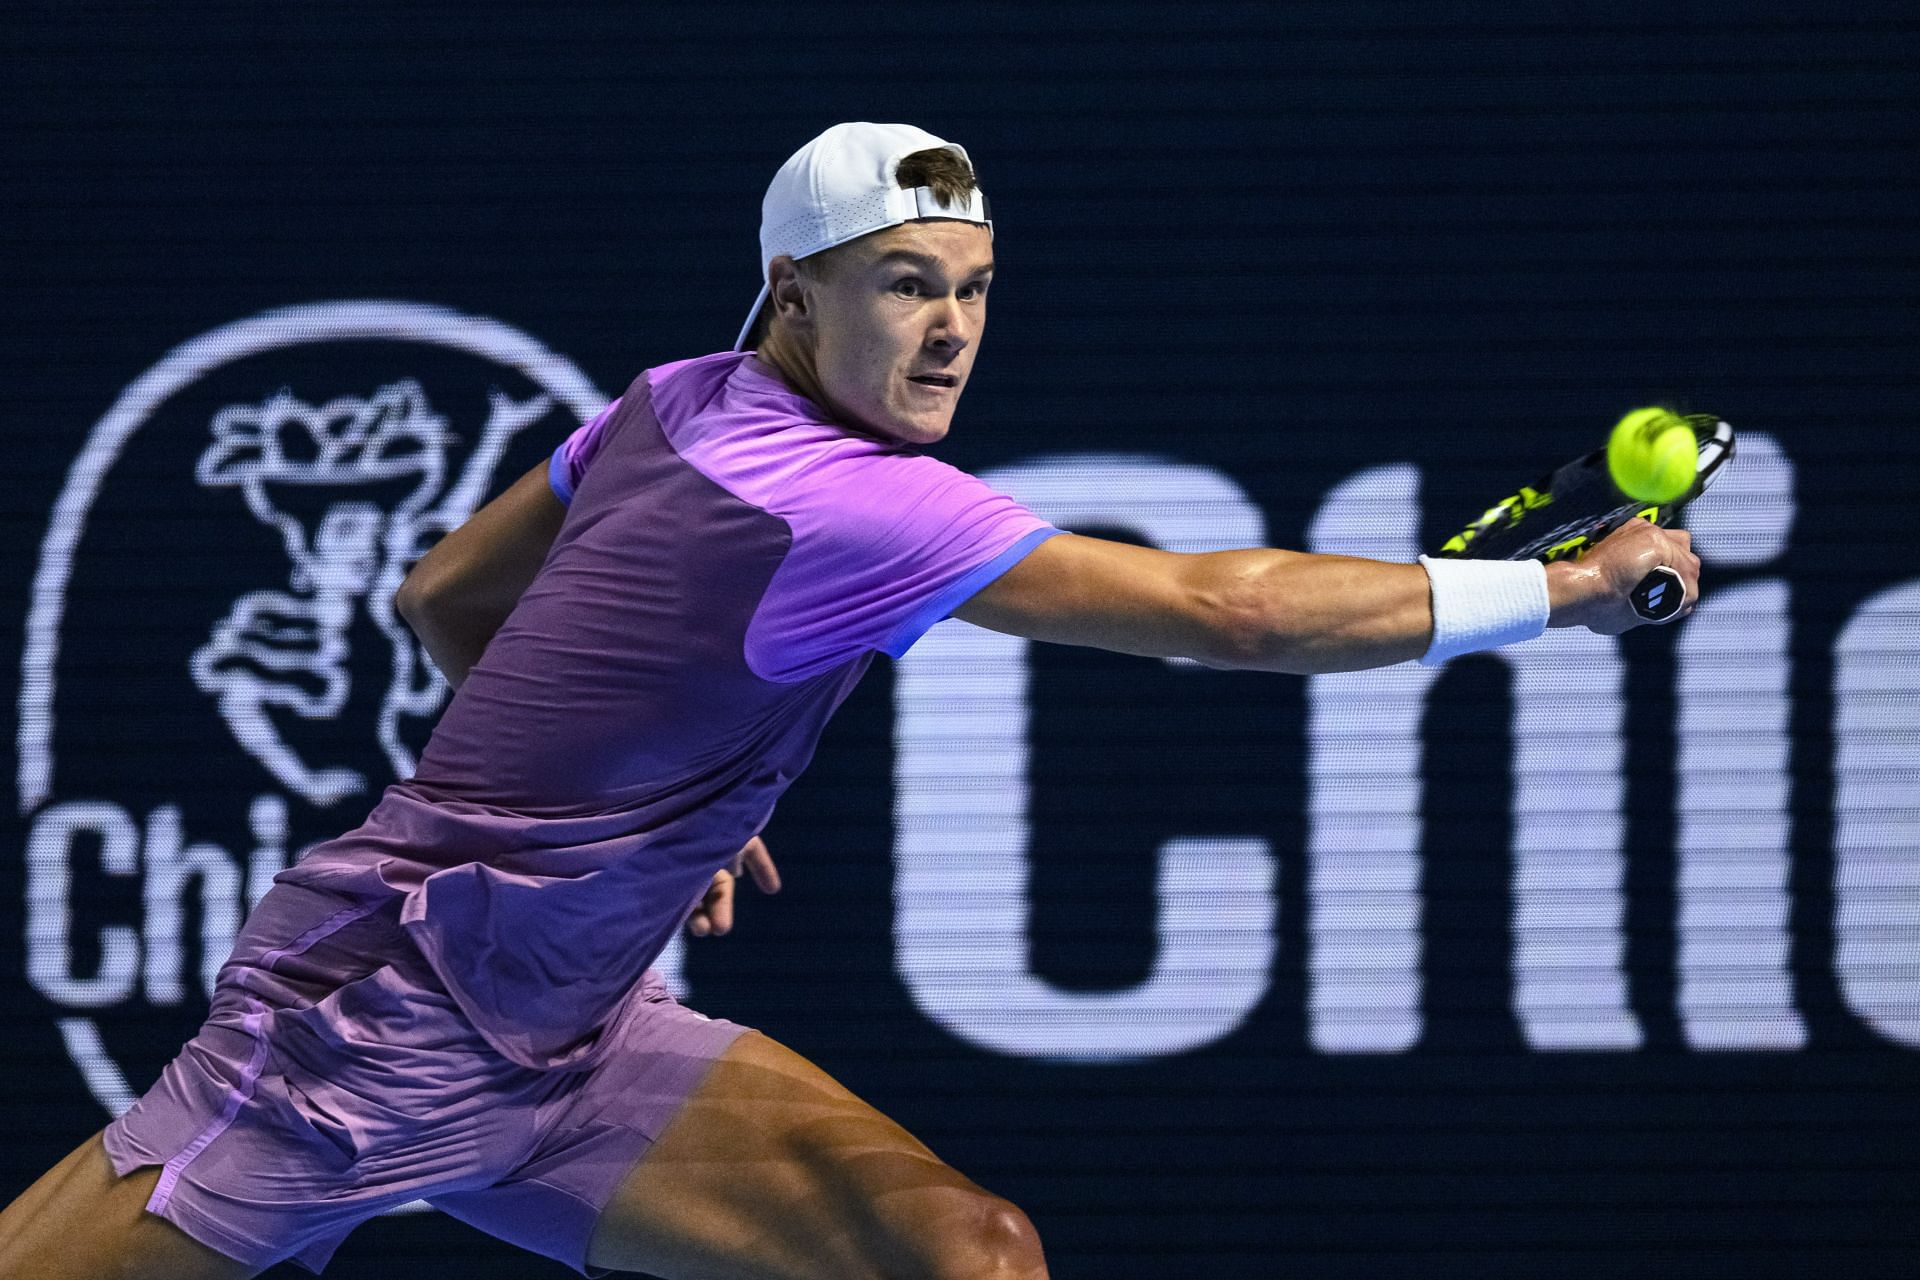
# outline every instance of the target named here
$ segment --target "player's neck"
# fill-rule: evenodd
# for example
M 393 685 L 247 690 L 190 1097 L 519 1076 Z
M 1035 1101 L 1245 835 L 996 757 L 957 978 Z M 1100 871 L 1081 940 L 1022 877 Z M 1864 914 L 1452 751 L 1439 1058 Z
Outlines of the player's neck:
M 825 411 L 832 412 L 832 406 L 819 380 L 810 351 L 804 350 L 784 333 L 777 330 L 768 334 L 755 350 L 755 357 L 764 369 L 777 375 L 793 391 L 806 398 Z

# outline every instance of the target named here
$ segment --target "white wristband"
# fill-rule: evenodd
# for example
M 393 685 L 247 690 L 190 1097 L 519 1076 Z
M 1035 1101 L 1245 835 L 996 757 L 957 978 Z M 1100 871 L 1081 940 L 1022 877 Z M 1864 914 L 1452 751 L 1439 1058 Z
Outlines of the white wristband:
M 1534 638 L 1545 632 L 1550 610 L 1544 564 L 1534 561 L 1457 560 L 1419 557 L 1429 576 L 1433 624 L 1432 642 L 1420 663 L 1434 666 L 1460 655 Z

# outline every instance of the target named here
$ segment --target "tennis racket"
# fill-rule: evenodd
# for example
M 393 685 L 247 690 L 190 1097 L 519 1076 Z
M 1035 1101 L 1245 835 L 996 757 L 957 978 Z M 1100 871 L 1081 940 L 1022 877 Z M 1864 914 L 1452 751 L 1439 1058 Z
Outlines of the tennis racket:
M 1671 526 L 1686 506 L 1700 496 L 1734 455 L 1734 429 L 1713 415 L 1689 415 L 1685 418 L 1697 437 L 1699 447 L 1694 484 L 1684 495 L 1668 503 L 1647 503 L 1630 498 L 1615 486 L 1608 471 L 1605 449 L 1597 449 L 1563 465 L 1540 480 L 1495 504 L 1442 545 L 1435 555 L 1452 558 L 1558 561 L 1579 559 L 1613 531 L 1633 518 L 1644 518 L 1661 527 Z M 1636 614 L 1651 622 L 1666 622 L 1684 606 L 1684 585 L 1677 571 L 1662 565 L 1647 575 L 1629 596 Z

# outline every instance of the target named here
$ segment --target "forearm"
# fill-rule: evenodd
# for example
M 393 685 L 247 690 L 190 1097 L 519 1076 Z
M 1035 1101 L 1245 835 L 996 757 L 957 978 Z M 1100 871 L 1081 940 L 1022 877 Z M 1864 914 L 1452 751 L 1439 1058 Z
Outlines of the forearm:
M 1208 612 L 1216 619 L 1201 641 L 1204 651 L 1193 655 L 1212 665 L 1300 674 L 1317 674 L 1382 667 L 1419 658 L 1428 650 L 1433 627 L 1428 574 L 1419 564 L 1397 564 L 1352 557 L 1257 549 L 1194 556 L 1195 587 L 1215 604 Z
M 1354 558 L 1278 552 L 1231 553 L 1210 570 L 1229 579 L 1240 606 L 1224 613 L 1254 619 L 1237 634 L 1223 665 L 1309 674 L 1374 668 L 1418 658 L 1431 662 L 1536 636 L 1546 627 L 1584 626 L 1611 635 L 1639 624 L 1625 597 L 1662 551 L 1692 562 L 1683 534 L 1665 536 L 1679 545 L 1676 551 L 1661 546 L 1650 531 L 1631 530 L 1622 543 L 1609 546 L 1611 564 L 1565 562 L 1543 567 L 1533 563 L 1436 561 L 1428 565 L 1401 565 Z M 1697 574 L 1697 560 L 1686 567 Z
M 1683 579 L 1689 606 L 1697 594 L 1698 563 L 1685 534 L 1633 520 L 1603 541 L 1579 564 L 1437 561 L 1425 566 L 1269 549 L 1180 553 L 1070 533 L 1051 537 L 954 611 L 954 616 L 982 627 L 1045 642 L 1089 646 L 1148 657 L 1188 657 L 1210 666 L 1308 674 L 1367 669 L 1418 659 L 1433 661 L 1532 638 L 1546 626 L 1582 626 L 1601 634 L 1617 634 L 1645 621 L 1633 611 L 1630 593 L 1654 566 L 1672 566 Z
M 400 610 L 434 664 L 455 689 L 460 686 L 506 618 L 506 612 L 463 613 L 445 608 L 431 609 L 416 606 L 411 614 L 404 606 Z
M 413 567 L 395 597 L 395 609 L 420 639 L 431 659 L 452 684 L 459 687 L 535 577 L 562 524 L 567 509 L 548 488 L 544 466 L 534 468 L 460 527 L 450 533 Z

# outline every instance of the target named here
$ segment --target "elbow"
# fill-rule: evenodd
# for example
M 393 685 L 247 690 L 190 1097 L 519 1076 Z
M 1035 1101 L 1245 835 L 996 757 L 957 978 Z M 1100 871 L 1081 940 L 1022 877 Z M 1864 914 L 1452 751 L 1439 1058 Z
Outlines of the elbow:
M 1264 575 L 1250 572 L 1212 590 L 1200 593 L 1194 604 L 1197 637 L 1189 656 L 1207 666 L 1226 669 L 1285 669 L 1275 665 L 1282 655 L 1284 637 L 1278 620 L 1273 616 L 1272 595 L 1263 582 Z
M 1217 632 L 1206 652 L 1192 655 L 1204 665 L 1220 669 L 1261 671 L 1272 673 L 1311 676 L 1349 669 L 1310 643 L 1307 638 L 1292 634 L 1267 620 L 1256 616 L 1232 619 Z
M 1271 646 L 1271 635 L 1258 617 L 1242 611 L 1229 609 L 1211 609 L 1200 630 L 1198 640 L 1188 655 L 1205 666 L 1222 669 L 1255 669 L 1263 667 Z
M 394 596 L 394 610 L 417 634 L 421 633 L 440 603 L 442 592 L 430 573 L 424 572 L 421 564 L 416 564 L 402 581 Z
M 1221 669 L 1250 670 L 1303 675 L 1320 673 L 1310 651 L 1262 610 L 1246 610 L 1222 614 L 1211 624 L 1203 650 L 1191 656 L 1204 665 Z
M 1298 607 L 1289 607 L 1288 575 L 1300 558 L 1295 552 L 1269 551 L 1236 565 L 1237 572 L 1201 595 L 1196 605 L 1202 639 L 1191 657 L 1211 667 L 1295 674 L 1317 674 L 1326 669 L 1317 659 L 1311 637 L 1302 633 Z

